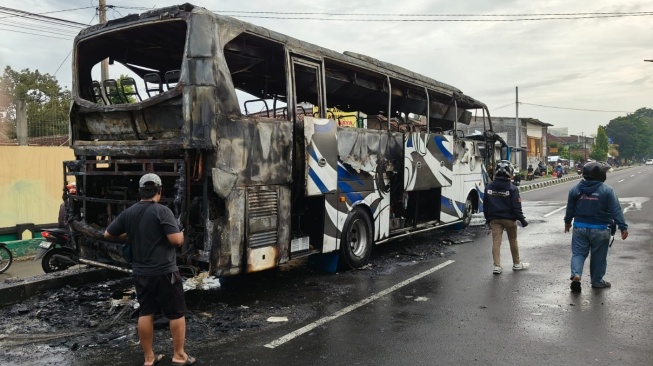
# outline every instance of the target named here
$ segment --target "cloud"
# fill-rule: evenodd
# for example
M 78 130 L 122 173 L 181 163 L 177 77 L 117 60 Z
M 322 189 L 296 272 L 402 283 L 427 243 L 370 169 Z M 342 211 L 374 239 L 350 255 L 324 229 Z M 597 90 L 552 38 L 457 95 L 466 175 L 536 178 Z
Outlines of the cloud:
M 564 107 L 603 110 L 633 110 L 651 106 L 653 63 L 644 63 L 643 59 L 653 59 L 652 43 L 653 35 L 649 30 L 650 16 L 581 19 L 492 22 L 380 22 L 334 21 L 246 18 L 241 16 L 313 17 L 330 18 L 335 16 L 318 15 L 247 14 L 239 13 L 240 19 L 340 52 L 347 50 L 364 54 L 398 65 L 454 86 L 487 104 L 491 110 L 515 101 L 515 87 L 519 87 L 520 99 L 531 103 Z M 510 18 L 541 18 L 543 13 L 631 12 L 650 11 L 650 3 L 639 0 L 624 2 L 597 0 L 590 3 L 552 0 L 538 2 L 518 0 L 443 1 L 335 0 L 324 2 L 286 1 L 282 2 L 225 0 L 218 3 L 207 0 L 196 0 L 194 4 L 231 15 L 230 11 L 248 11 L 379 14 L 389 14 L 385 16 L 362 15 L 338 18 L 388 19 L 391 14 L 458 14 L 446 19 L 470 19 L 459 15 L 522 15 Z M 62 32 L 70 35 L 71 40 L 61 40 L 0 30 L 3 40 L 0 50 L 0 68 L 10 65 L 15 69 L 30 68 L 53 74 L 70 52 L 76 28 Z M 599 124 L 605 125 L 619 113 L 586 112 L 523 106 L 520 115 L 539 119 L 558 126 L 574 128 L 581 126 L 594 132 Z M 69 9 L 96 5 L 96 1 L 84 0 L 21 1 L 5 0 L 3 6 L 36 12 Z M 94 8 L 51 14 L 51 16 L 88 24 L 95 15 Z M 62 85 L 71 85 L 70 57 L 56 74 Z M 179 1 L 165 1 L 133 3 L 128 5 L 143 7 L 176 5 Z M 140 10 L 118 8 L 108 13 L 108 19 Z M 515 114 L 514 107 L 499 110 L 509 117 Z M 475 17 L 472 19 L 497 19 L 492 17 Z M 0 18 L 0 28 L 11 28 L 3 24 Z

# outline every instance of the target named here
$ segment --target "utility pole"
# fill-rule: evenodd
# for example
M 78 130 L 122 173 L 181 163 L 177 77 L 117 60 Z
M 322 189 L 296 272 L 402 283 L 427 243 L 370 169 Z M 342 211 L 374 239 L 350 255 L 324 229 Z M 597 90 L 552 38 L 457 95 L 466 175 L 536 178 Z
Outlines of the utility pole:
M 515 133 L 515 164 L 521 171 L 521 159 L 517 159 L 519 158 L 518 152 L 520 147 L 519 141 L 520 137 L 519 114 L 519 106 L 518 91 L 518 87 L 516 87 L 516 109 L 515 126 L 516 124 Z
M 106 23 L 106 11 L 107 7 L 106 4 L 106 0 L 99 0 L 98 10 L 99 14 L 99 23 L 102 24 Z M 105 59 L 101 61 L 101 82 L 109 78 L 108 66 L 109 66 L 109 59 Z

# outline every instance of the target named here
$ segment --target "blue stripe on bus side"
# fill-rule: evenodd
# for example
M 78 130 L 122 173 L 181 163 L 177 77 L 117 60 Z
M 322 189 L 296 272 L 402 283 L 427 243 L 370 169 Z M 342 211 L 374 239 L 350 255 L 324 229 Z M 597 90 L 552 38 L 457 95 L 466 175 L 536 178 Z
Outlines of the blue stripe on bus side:
M 434 141 L 442 153 L 444 157 L 445 158 L 451 162 L 453 162 L 453 154 L 449 151 L 446 148 L 443 143 L 443 140 L 447 140 L 444 137 L 437 135 L 434 136 Z
M 328 193 L 329 191 L 325 184 L 322 181 L 317 174 L 313 169 L 309 167 L 309 172 L 308 172 L 310 177 L 322 193 Z
M 338 180 L 353 181 L 357 183 L 362 186 L 364 185 L 363 181 L 358 177 L 341 165 L 338 165 Z

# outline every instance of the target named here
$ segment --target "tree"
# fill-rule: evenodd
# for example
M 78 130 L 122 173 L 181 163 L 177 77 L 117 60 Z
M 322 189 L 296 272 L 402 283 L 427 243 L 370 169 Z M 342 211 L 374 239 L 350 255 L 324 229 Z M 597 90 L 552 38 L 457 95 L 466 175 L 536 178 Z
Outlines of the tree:
M 596 141 L 592 146 L 592 150 L 590 154 L 590 158 L 599 161 L 606 161 L 608 153 L 608 139 L 607 135 L 605 131 L 605 127 L 599 125 L 597 133 Z
M 10 138 L 15 138 L 16 109 L 17 101 L 22 100 L 26 101 L 28 125 L 28 133 L 30 137 L 64 134 L 68 133 L 68 111 L 71 99 L 70 91 L 61 87 L 55 77 L 49 74 L 42 74 L 38 70 L 32 71 L 24 69 L 19 72 L 7 65 L 0 79 L 0 120 L 4 126 L 8 126 L 9 131 L 5 132 Z
M 611 139 L 613 144 L 619 145 L 620 157 L 630 160 L 636 159 L 637 160 L 653 155 L 653 109 L 646 108 L 642 108 L 629 115 L 611 120 L 604 130 Z
M 134 103 L 138 102 L 135 96 L 131 95 L 127 95 L 123 92 L 122 83 L 122 79 L 128 77 L 128 75 L 121 74 L 119 78 L 116 80 L 118 93 L 120 96 L 113 95 L 109 97 L 111 104 L 121 104 L 126 102 L 129 103 Z M 124 88 L 127 93 L 133 93 L 135 89 L 131 85 Z

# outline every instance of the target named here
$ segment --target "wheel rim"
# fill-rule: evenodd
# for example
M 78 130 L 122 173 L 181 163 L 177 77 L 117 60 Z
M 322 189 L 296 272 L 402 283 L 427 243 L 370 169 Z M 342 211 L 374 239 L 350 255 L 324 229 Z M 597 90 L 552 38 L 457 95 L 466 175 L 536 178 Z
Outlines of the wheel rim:
M 11 257 L 6 248 L 1 248 L 0 253 L 0 272 L 4 272 L 9 266 L 11 262 Z
M 464 210 L 463 223 L 466 227 L 467 226 L 471 223 L 472 209 L 472 204 L 470 200 L 466 200 Z
M 71 267 L 72 265 L 73 264 L 63 262 L 57 259 L 56 259 L 55 255 L 65 255 L 65 253 L 60 250 L 55 249 L 52 253 L 52 255 L 48 258 L 47 265 L 51 272 L 56 272 L 65 270 Z
M 368 244 L 369 239 L 367 233 L 366 226 L 364 220 L 360 219 L 356 219 L 351 226 L 349 233 L 349 244 L 352 254 L 357 257 L 362 257 L 364 254 Z

